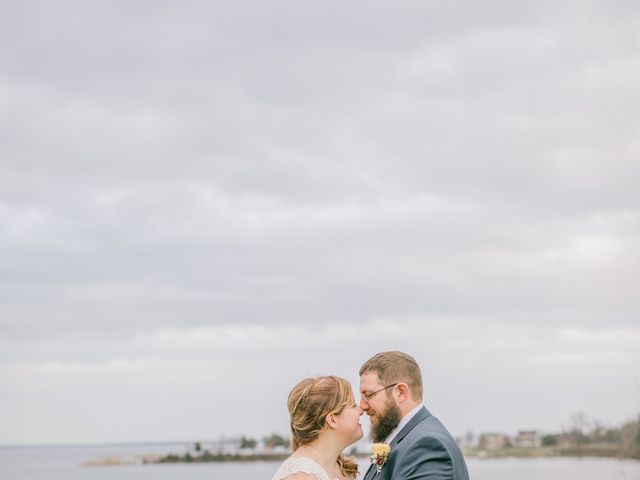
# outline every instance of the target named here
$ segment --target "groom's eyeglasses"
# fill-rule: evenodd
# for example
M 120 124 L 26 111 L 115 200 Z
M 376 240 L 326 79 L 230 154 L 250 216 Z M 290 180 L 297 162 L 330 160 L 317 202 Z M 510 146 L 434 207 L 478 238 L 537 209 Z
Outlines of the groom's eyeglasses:
M 376 391 L 366 394 L 361 394 L 361 399 L 367 402 L 372 398 L 378 393 L 388 389 L 396 386 L 399 383 L 395 383 L 391 384 Z

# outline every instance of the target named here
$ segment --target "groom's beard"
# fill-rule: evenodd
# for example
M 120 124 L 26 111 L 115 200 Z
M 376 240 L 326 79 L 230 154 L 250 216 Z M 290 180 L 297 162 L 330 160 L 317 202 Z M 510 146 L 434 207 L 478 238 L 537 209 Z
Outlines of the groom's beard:
M 391 400 L 387 405 L 387 409 L 382 413 L 377 415 L 378 419 L 375 423 L 371 422 L 370 438 L 375 443 L 379 443 L 384 442 L 391 432 L 397 427 L 401 420 L 402 416 L 399 407 Z

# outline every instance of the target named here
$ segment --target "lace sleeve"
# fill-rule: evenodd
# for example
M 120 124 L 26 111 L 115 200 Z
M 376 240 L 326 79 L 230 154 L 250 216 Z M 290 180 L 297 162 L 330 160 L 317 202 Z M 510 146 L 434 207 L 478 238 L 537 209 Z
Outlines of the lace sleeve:
M 304 473 L 313 475 L 318 480 L 330 480 L 324 469 L 308 457 L 296 456 L 291 456 L 282 463 L 272 478 L 272 480 L 281 480 L 290 475 L 297 473 Z

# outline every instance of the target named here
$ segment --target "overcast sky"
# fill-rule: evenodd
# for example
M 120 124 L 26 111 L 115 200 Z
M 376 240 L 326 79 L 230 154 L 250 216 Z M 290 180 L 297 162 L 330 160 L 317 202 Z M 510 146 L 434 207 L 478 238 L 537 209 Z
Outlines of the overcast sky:
M 216 439 L 223 435 L 287 433 L 286 395 L 294 384 L 307 375 L 338 374 L 355 383 L 360 364 L 377 351 L 401 349 L 415 356 L 423 368 L 426 405 L 456 434 L 473 431 L 561 430 L 576 411 L 613 426 L 640 412 L 640 8 L 636 1 L 427 1 L 399 2 L 19 1 L 0 2 L 0 440 L 1 444 Z

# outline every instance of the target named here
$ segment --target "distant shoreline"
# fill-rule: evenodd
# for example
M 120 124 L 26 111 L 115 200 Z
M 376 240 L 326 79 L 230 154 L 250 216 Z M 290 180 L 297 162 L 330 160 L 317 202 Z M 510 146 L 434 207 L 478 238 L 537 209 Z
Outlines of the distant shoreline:
M 596 448 L 552 448 L 508 448 L 496 450 L 464 449 L 464 457 L 473 458 L 574 458 L 611 458 L 631 460 L 640 460 L 640 456 L 626 455 L 620 451 L 604 447 Z M 188 453 L 184 455 L 171 454 L 146 460 L 142 463 L 188 463 L 211 462 L 243 462 L 266 461 L 281 461 L 287 458 L 292 452 L 270 454 L 266 453 L 256 454 L 212 454 L 208 452 L 198 455 L 192 455 Z M 359 458 L 369 458 L 367 453 L 358 452 L 355 456 Z
M 139 449 L 137 454 L 127 455 L 117 451 L 108 456 L 89 459 L 81 464 L 88 467 L 101 466 L 136 465 L 171 463 L 202 463 L 206 462 L 223 463 L 280 462 L 291 454 L 290 450 L 276 449 L 274 451 L 257 449 L 253 452 L 247 449 L 243 451 L 210 449 L 195 450 L 191 449 L 177 453 L 172 453 L 170 445 L 180 451 L 180 445 L 191 442 L 168 442 L 131 442 L 75 445 L 1 445 L 0 449 L 6 450 L 21 449 L 65 449 L 69 448 L 90 449 L 103 446 L 108 447 L 145 446 Z M 640 449 L 633 445 L 626 449 L 618 445 L 594 444 L 530 447 L 474 448 L 463 448 L 465 457 L 476 459 L 527 458 L 605 458 L 625 460 L 640 461 Z M 349 452 L 360 459 L 366 459 L 369 454 L 361 448 L 358 452 Z M 163 453 L 153 453 L 154 447 L 166 446 Z

